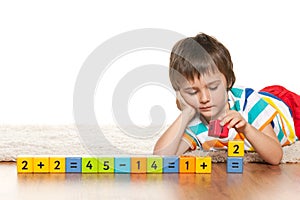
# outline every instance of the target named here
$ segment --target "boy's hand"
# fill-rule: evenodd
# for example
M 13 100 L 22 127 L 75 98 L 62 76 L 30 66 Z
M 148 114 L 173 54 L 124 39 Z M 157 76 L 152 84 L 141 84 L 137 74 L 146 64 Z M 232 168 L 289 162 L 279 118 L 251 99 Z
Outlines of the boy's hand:
M 196 113 L 196 112 L 195 108 L 194 108 L 185 101 L 179 91 L 177 91 L 176 94 L 176 100 L 177 108 L 182 111 L 182 112 L 188 114 L 192 119 Z
M 224 124 L 227 124 L 228 129 L 233 128 L 235 128 L 237 132 L 241 133 L 245 133 L 244 132 L 246 128 L 249 124 L 242 116 L 241 114 L 236 111 L 232 110 L 228 110 L 226 114 L 221 120 L 221 125 L 224 126 Z

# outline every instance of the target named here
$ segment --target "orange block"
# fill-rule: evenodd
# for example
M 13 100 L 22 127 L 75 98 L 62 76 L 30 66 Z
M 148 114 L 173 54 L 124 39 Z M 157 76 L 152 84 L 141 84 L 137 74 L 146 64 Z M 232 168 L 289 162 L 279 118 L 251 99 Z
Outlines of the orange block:
M 131 157 L 131 173 L 146 173 L 147 171 L 147 158 L 145 157 Z
M 195 168 L 196 164 L 195 157 L 189 156 L 180 156 L 179 163 L 179 172 L 182 173 L 195 173 Z

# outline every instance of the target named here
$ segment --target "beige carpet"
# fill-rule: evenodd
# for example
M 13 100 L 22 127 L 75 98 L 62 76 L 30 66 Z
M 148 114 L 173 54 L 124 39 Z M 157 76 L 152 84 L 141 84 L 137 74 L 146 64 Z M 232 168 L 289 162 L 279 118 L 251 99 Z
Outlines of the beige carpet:
M 102 139 L 99 140 L 95 139 L 93 134 L 97 134 L 95 129 L 92 127 L 85 127 L 85 133 L 79 132 L 76 126 L 72 125 L 48 126 L 12 126 L 2 125 L 0 128 L 0 161 L 15 161 L 18 155 L 78 155 L 82 156 L 91 154 L 96 155 L 118 155 L 122 154 L 131 155 L 151 155 L 155 143 L 159 137 L 163 130 L 154 135 L 148 134 L 152 137 L 138 137 L 126 134 L 115 126 L 105 126 L 100 128 L 103 134 Z M 300 143 L 299 141 L 294 144 L 283 148 L 284 152 L 282 163 L 296 163 L 300 162 Z M 227 157 L 226 151 L 210 152 L 194 151 L 187 153 L 188 155 L 209 156 L 213 157 L 213 162 L 225 162 Z M 246 153 L 244 159 L 245 162 L 263 162 L 256 153 Z M 151 130 L 147 130 L 146 131 L 151 132 Z M 86 138 L 93 138 L 90 140 Z

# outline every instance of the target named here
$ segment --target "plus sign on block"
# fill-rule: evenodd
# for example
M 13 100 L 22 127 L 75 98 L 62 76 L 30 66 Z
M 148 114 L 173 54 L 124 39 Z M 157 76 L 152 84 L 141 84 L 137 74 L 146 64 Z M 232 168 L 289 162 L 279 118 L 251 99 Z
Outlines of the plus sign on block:
M 196 173 L 211 173 L 212 165 L 212 161 L 211 157 L 196 157 Z
M 49 157 L 34 157 L 33 160 L 33 169 L 34 173 L 49 173 Z

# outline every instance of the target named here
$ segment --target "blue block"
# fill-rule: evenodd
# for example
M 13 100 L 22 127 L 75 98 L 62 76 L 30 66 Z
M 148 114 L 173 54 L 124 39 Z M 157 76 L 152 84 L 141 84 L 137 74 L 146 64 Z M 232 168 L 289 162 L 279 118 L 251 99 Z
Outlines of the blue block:
M 170 157 L 163 157 L 163 172 L 166 173 L 178 173 L 179 171 L 179 158 L 174 156 Z
M 81 157 L 66 157 L 66 173 L 81 173 L 82 169 L 82 162 Z
M 115 157 L 114 164 L 115 169 L 114 172 L 117 173 L 130 173 L 131 171 L 131 161 L 129 157 Z
M 243 173 L 243 157 L 228 157 L 227 160 L 227 173 Z

